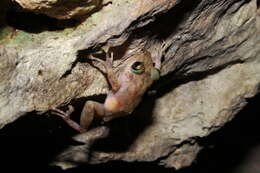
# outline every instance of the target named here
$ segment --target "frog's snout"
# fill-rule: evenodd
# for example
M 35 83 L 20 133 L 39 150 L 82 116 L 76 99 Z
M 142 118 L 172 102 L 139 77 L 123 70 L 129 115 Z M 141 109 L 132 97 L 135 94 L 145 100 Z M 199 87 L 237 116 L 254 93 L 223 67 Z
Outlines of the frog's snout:
M 160 70 L 154 67 L 151 69 L 151 73 L 150 76 L 153 81 L 155 81 L 159 79 L 160 77 Z

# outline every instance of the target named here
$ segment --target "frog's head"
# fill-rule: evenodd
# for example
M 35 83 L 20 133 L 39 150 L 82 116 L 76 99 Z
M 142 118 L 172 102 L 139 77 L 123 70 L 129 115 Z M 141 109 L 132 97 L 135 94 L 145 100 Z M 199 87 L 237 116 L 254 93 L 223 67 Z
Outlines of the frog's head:
M 132 84 L 130 85 L 138 86 L 140 89 L 140 86 L 144 87 L 145 86 L 150 86 L 153 82 L 154 81 L 159 79 L 160 75 L 160 71 L 154 67 L 154 65 L 150 52 L 146 51 L 147 50 L 143 50 L 141 51 L 136 53 L 132 56 L 129 57 L 124 63 L 124 65 L 121 72 L 119 76 L 119 80 L 123 83 L 125 83 L 125 84 L 129 82 Z

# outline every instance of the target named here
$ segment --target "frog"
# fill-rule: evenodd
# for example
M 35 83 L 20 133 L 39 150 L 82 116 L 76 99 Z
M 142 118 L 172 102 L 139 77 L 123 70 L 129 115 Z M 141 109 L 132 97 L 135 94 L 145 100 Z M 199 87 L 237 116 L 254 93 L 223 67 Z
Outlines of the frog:
M 131 115 L 137 106 L 141 101 L 144 94 L 147 90 L 155 81 L 159 79 L 160 75 L 160 69 L 161 63 L 160 59 L 153 60 L 151 54 L 148 50 L 143 49 L 129 56 L 124 62 L 123 68 L 120 69 L 118 74 L 115 71 L 113 65 L 113 52 L 109 53 L 106 50 L 105 55 L 106 56 L 105 60 L 91 56 L 91 59 L 98 62 L 103 65 L 105 70 L 104 73 L 109 84 L 110 89 L 103 104 L 92 100 L 86 101 L 80 116 L 80 125 L 70 119 L 70 114 L 75 110 L 70 104 L 68 112 L 62 111 L 58 109 L 54 109 L 57 115 L 61 116 L 70 126 L 81 133 L 86 132 L 90 126 L 94 118 L 100 119 L 104 122 L 107 122 L 119 117 Z

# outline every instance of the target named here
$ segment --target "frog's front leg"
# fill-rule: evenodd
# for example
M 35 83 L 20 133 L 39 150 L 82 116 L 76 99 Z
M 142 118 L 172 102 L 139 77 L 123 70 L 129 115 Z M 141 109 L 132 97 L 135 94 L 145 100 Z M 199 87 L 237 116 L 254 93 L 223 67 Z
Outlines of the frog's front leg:
M 112 51 L 110 55 L 107 51 L 108 50 L 104 50 L 104 51 L 106 54 L 106 60 L 104 61 L 100 59 L 93 56 L 91 56 L 91 59 L 95 60 L 101 63 L 105 68 L 105 72 L 107 76 L 106 76 L 109 83 L 111 87 L 112 92 L 115 93 L 119 90 L 120 86 L 120 84 L 115 73 L 113 69 L 113 53 Z
M 85 129 L 85 132 L 89 127 L 94 118 L 95 117 L 99 117 L 101 118 L 105 116 L 105 110 L 103 104 L 93 101 L 87 101 L 85 104 L 83 109 L 81 113 L 80 120 L 80 124 L 81 128 Z

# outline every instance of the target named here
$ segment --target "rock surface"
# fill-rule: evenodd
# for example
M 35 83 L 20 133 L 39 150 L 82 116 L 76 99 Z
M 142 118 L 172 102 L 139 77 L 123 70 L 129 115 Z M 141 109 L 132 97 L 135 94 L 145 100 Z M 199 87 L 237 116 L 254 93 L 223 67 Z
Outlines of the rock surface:
M 16 0 L 17 3 L 25 9 L 27 10 L 45 14 L 51 17 L 53 17 L 59 19 L 68 19 L 77 17 L 89 14 L 101 8 L 102 8 L 103 0 L 76 0 L 72 1 L 68 0 Z
M 208 135 L 221 127 L 233 118 L 237 112 L 245 106 L 247 98 L 253 97 L 259 92 L 260 80 L 260 52 L 259 39 L 260 30 L 259 11 L 256 0 L 209 1 L 205 0 L 192 2 L 185 0 L 149 0 L 143 1 L 135 0 L 130 1 L 124 0 L 110 3 L 91 15 L 83 22 L 72 28 L 66 28 L 61 31 L 53 31 L 40 27 L 41 32 L 33 33 L 25 29 L 11 31 L 7 23 L 0 33 L 1 42 L 0 57 L 0 128 L 27 113 L 32 111 L 45 112 L 52 108 L 70 103 L 71 101 L 105 93 L 108 91 L 106 80 L 96 69 L 88 63 L 88 55 L 104 44 L 112 46 L 118 63 L 123 55 L 133 50 L 144 48 L 150 51 L 153 57 L 164 56 L 162 76 L 158 83 L 154 86 L 158 93 L 153 96 L 146 96 L 131 118 L 126 118 L 128 122 L 127 130 L 121 134 L 120 143 L 112 137 L 117 137 L 117 119 L 111 125 L 111 139 L 107 141 L 99 141 L 98 146 L 93 148 L 89 157 L 89 147 L 85 145 L 68 146 L 55 163 L 65 168 L 84 163 L 91 163 L 95 164 L 113 160 L 136 161 L 155 161 L 167 167 L 173 167 L 177 169 L 190 165 L 201 148 L 197 140 Z M 28 4 L 35 2 L 27 0 Z M 31 11 L 39 12 L 32 8 Z

